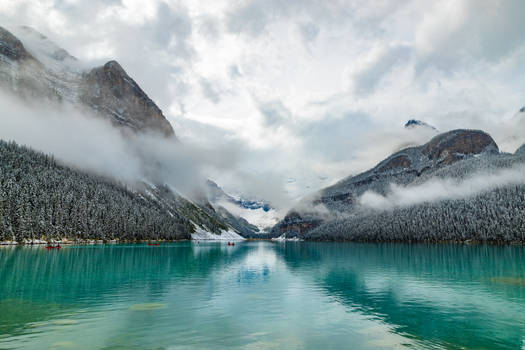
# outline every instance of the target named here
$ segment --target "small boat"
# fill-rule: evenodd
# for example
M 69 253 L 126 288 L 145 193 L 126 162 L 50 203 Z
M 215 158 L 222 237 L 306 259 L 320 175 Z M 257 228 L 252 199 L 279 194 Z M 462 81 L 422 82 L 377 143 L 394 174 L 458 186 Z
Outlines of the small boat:
M 158 246 L 161 244 L 157 243 L 147 243 L 147 246 Z
M 61 249 L 61 246 L 59 245 L 54 246 L 52 245 L 48 245 L 44 248 L 49 249 Z

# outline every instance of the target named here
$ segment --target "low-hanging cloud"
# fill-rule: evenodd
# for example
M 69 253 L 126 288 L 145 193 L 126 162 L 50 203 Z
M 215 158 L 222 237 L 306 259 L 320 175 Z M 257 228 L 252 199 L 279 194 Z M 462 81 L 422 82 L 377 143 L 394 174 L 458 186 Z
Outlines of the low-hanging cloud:
M 453 200 L 466 198 L 470 197 L 499 188 L 511 185 L 525 185 L 525 165 L 517 165 L 511 168 L 503 169 L 490 173 L 478 173 L 466 179 L 455 179 L 451 178 L 439 179 L 433 179 L 421 184 L 413 186 L 401 186 L 392 184 L 389 191 L 385 196 L 372 191 L 365 192 L 358 200 L 359 204 L 365 208 L 369 208 L 379 210 L 389 210 L 400 207 L 407 207 L 423 203 L 432 202 L 443 200 Z
M 68 104 L 56 104 L 38 100 L 38 109 L 33 106 L 6 92 L 0 91 L 0 102 L 2 109 L 0 120 L 0 138 L 13 141 L 54 156 L 60 161 L 68 165 L 97 174 L 111 177 L 130 184 L 140 181 L 148 181 L 168 184 L 184 194 L 190 194 L 203 183 L 207 172 L 211 169 L 222 171 L 235 169 L 238 156 L 235 149 L 224 146 L 219 146 L 212 149 L 200 146 L 178 143 L 177 141 L 148 134 L 129 134 L 111 125 L 109 121 L 88 113 Z

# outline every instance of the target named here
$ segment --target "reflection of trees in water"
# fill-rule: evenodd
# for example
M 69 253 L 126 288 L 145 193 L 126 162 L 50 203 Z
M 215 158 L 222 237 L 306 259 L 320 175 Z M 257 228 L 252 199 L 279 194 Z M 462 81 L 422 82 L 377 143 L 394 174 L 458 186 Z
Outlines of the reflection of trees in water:
M 211 272 L 242 260 L 252 248 L 230 249 L 227 255 L 220 244 L 202 244 L 202 249 L 189 242 L 165 246 L 152 247 L 132 245 L 65 247 L 59 251 L 48 251 L 41 247 L 37 248 L 21 247 L 0 249 L 0 322 L 0 334 L 12 334 L 21 331 L 30 323 L 47 320 L 79 308 L 94 307 L 104 304 L 111 298 L 141 295 L 150 300 L 160 300 L 172 284 L 181 283 L 188 279 L 204 284 Z
M 309 275 L 334 299 L 351 308 L 381 319 L 394 327 L 395 331 L 412 338 L 447 344 L 452 347 L 482 347 L 488 344 L 503 348 L 517 348 L 521 347 L 525 319 L 521 316 L 525 310 L 525 287 L 519 281 L 525 281 L 525 248 L 513 246 L 495 246 L 380 244 L 299 243 L 276 246 L 278 253 L 291 269 L 301 275 Z M 448 298 L 454 304 L 456 297 L 467 299 L 465 308 L 457 309 L 443 302 Z M 409 280 L 411 285 L 422 288 L 412 296 L 406 294 L 408 286 L 399 285 Z M 491 311 L 484 310 L 484 301 L 502 306 L 499 314 L 494 314 L 494 304 Z M 372 279 L 382 281 L 380 288 L 371 288 L 367 283 Z M 428 290 L 441 294 L 425 295 Z

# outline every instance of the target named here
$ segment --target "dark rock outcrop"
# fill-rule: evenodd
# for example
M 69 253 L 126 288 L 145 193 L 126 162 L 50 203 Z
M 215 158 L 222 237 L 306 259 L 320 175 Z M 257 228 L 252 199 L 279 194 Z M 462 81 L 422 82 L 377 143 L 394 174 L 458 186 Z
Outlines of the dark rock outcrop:
M 0 54 L 12 60 L 16 61 L 28 59 L 33 58 L 27 51 L 21 41 L 10 32 L 0 26 Z
M 427 123 L 420 120 L 412 119 L 411 119 L 407 121 L 407 123 L 403 126 L 407 129 L 413 129 L 417 127 L 422 127 L 431 129 L 435 131 L 437 131 L 437 130 L 434 126 L 430 125 Z

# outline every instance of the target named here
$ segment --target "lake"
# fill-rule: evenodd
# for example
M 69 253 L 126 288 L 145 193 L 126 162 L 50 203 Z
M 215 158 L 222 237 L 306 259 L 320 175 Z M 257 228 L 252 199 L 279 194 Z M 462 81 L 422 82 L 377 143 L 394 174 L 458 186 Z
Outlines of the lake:
M 261 242 L 240 242 L 231 247 L 219 242 L 186 242 L 163 244 L 159 246 L 119 245 L 66 246 L 59 250 L 47 250 L 43 247 L 0 247 L 0 349 L 375 349 L 521 349 L 525 343 L 525 248 L 520 246 L 326 243 L 293 242 L 277 243 Z

